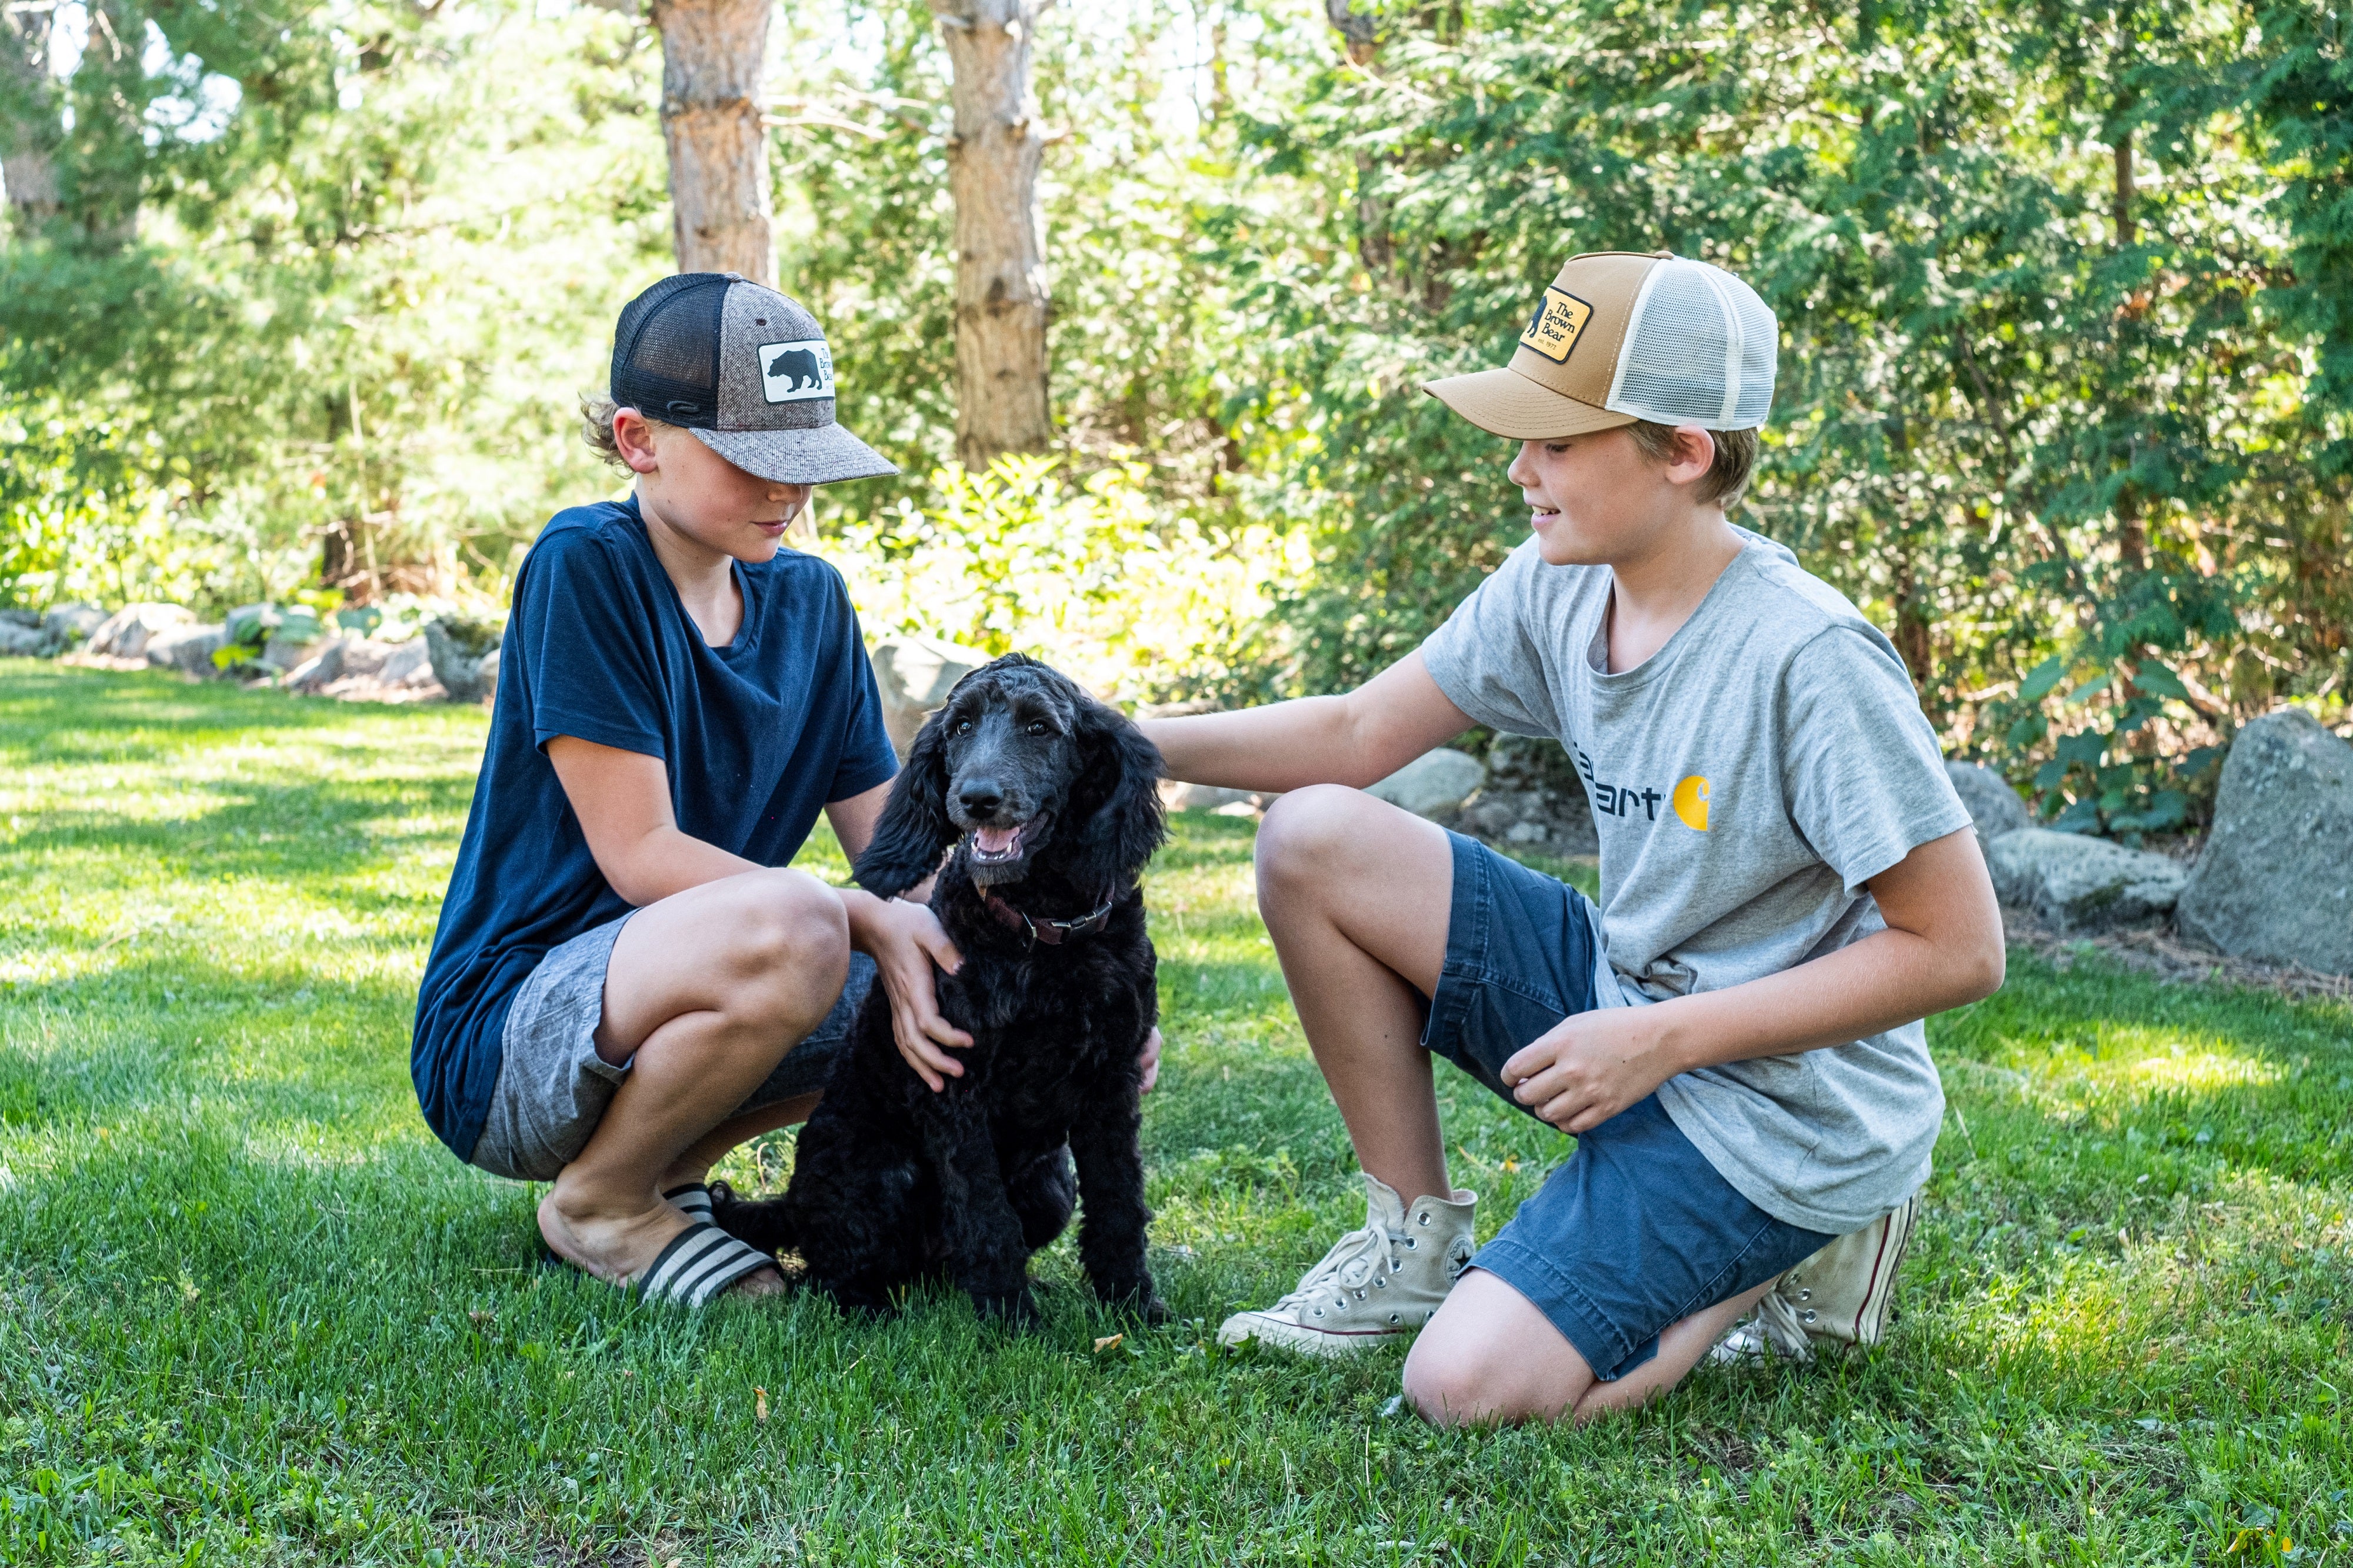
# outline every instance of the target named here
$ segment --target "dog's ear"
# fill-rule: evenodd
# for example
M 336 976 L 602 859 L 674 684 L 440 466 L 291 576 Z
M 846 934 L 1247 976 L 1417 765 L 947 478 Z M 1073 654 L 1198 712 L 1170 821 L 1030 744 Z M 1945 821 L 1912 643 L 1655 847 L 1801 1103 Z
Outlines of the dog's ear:
M 871 841 L 858 858 L 853 875 L 861 887 L 881 898 L 892 898 L 934 873 L 958 833 L 947 816 L 944 802 L 947 776 L 943 710 L 923 723 L 893 784 Z
M 1072 795 L 1073 813 L 1085 822 L 1072 874 L 1084 884 L 1108 889 L 1122 886 L 1137 875 L 1166 837 L 1166 820 L 1157 785 L 1164 766 L 1159 752 L 1134 724 L 1115 710 L 1082 694 L 1078 701 L 1075 735 L 1081 751 L 1081 775 Z

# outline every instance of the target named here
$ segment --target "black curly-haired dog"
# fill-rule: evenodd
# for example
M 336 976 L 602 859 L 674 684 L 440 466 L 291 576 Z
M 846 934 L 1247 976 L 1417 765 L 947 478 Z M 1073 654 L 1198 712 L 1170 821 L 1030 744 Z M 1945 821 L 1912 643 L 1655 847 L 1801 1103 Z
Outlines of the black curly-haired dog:
M 1137 878 L 1165 837 L 1157 752 L 1126 719 L 1049 667 L 1013 654 L 966 676 L 917 736 L 855 877 L 871 892 L 893 897 L 939 869 L 930 904 L 964 959 L 957 974 L 937 976 L 940 1013 L 975 1040 L 959 1057 L 966 1070 L 933 1092 L 894 1047 L 888 1002 L 878 982 L 860 1007 L 850 1043 L 798 1141 L 795 1173 L 782 1196 L 755 1202 L 716 1193 L 713 1219 L 755 1247 L 801 1254 L 807 1280 L 851 1309 L 884 1310 L 910 1281 L 945 1275 L 968 1292 L 982 1315 L 1035 1321 L 1027 1260 L 1063 1231 L 1082 1196 L 1081 1259 L 1099 1296 L 1158 1321 L 1166 1316 L 1146 1267 L 1138 1056 L 1156 1016 L 1155 964 Z

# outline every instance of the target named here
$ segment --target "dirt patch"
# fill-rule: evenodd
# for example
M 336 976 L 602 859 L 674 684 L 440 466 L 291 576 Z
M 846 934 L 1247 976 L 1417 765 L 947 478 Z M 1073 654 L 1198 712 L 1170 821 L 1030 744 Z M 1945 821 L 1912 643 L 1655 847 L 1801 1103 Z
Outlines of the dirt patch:
M 2274 965 L 2232 958 L 2199 943 L 2178 931 L 2169 920 L 2161 925 L 2120 930 L 2094 937 L 2062 934 L 2038 921 L 2030 910 L 2004 903 L 2001 910 L 2009 942 L 2032 950 L 2063 973 L 2079 956 L 2094 952 L 2126 968 L 2151 975 L 2164 983 L 2217 984 L 2266 991 L 2295 999 L 2320 998 L 2353 1002 L 2353 976 L 2326 974 L 2297 965 Z

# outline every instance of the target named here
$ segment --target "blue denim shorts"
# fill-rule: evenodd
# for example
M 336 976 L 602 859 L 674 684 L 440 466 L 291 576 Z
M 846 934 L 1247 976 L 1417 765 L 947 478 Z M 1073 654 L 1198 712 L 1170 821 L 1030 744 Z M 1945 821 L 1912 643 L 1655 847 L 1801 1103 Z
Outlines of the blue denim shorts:
M 1677 1321 L 1772 1279 L 1834 1239 L 1780 1221 L 1752 1204 L 1718 1173 L 1651 1095 L 1578 1137 L 1573 1153 L 1472 1261 L 1513 1287 L 1546 1315 L 1602 1381 L 1615 1381 L 1655 1357 L 1661 1331 Z M 1597 911 L 1581 892 L 1459 835 L 1452 835 L 1453 882 L 1446 957 L 1423 1037 L 1424 1047 L 1455 1064 L 1515 1106 L 1499 1074 L 1506 1060 L 1566 1018 L 1596 1007 Z

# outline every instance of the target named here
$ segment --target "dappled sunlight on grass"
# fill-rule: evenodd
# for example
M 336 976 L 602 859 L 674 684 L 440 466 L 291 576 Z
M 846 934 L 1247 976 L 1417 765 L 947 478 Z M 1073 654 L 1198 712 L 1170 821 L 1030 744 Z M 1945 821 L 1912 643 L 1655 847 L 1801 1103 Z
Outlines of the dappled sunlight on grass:
M 2177 1044 L 2170 1056 L 2145 1058 L 2128 1064 L 2121 1076 L 2146 1099 L 2153 1091 L 2200 1092 L 2229 1088 L 2274 1084 L 2283 1080 L 2284 1072 L 2277 1065 L 2207 1052 L 2191 1054 Z

